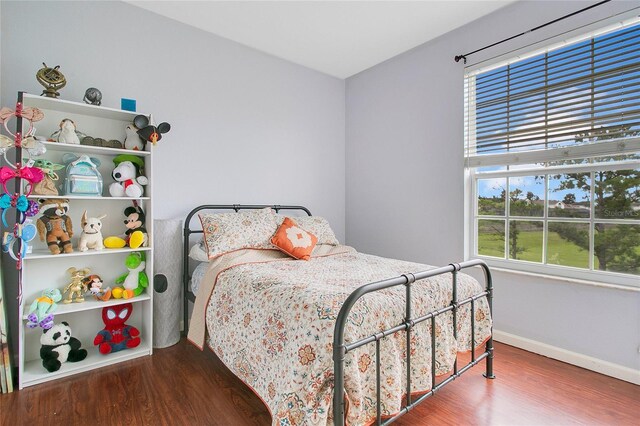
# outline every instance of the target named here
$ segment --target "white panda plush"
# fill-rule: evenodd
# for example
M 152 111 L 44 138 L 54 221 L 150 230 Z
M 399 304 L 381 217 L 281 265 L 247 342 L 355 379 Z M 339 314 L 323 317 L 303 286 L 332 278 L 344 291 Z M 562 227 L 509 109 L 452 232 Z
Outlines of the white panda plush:
M 40 355 L 43 361 L 43 365 L 45 369 L 50 372 L 54 372 L 60 369 L 62 363 L 67 362 L 77 362 L 85 359 L 87 355 L 87 351 L 81 348 L 81 342 L 76 338 L 71 336 L 71 329 L 66 321 L 54 325 L 49 329 L 44 329 L 40 339 L 41 346 Z

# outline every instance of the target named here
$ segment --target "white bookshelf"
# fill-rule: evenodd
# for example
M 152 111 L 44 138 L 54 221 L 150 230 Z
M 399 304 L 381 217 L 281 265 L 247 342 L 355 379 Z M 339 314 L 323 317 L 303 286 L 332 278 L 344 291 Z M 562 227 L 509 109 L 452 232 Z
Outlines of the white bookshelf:
M 99 368 L 131 359 L 152 354 L 153 310 L 153 169 L 152 152 L 46 142 L 47 153 L 40 157 L 60 164 L 64 153 L 85 154 L 100 160 L 99 169 L 103 179 L 103 196 L 47 196 L 31 195 L 29 199 L 50 198 L 68 198 L 74 233 L 72 239 L 73 253 L 52 255 L 45 244 L 36 237 L 31 243 L 32 251 L 25 256 L 21 271 L 16 271 L 15 261 L 3 253 L 3 268 L 7 282 L 22 282 L 22 299 L 18 309 L 20 323 L 18 336 L 19 362 L 19 389 L 26 387 Z M 149 278 L 149 286 L 143 294 L 130 299 L 111 299 L 105 302 L 94 300 L 88 293 L 83 303 L 59 304 L 54 312 L 56 323 L 63 321 L 69 322 L 74 337 L 78 338 L 89 354 L 85 360 L 74 363 L 64 362 L 60 370 L 50 373 L 42 365 L 40 354 L 40 328 L 31 329 L 26 326 L 28 310 L 32 302 L 45 289 L 54 287 L 63 290 L 70 278 L 66 271 L 69 267 L 90 268 L 92 274 L 100 275 L 106 286 L 115 287 L 115 278 L 127 272 L 124 258 L 133 251 L 143 251 L 146 256 L 146 272 Z M 102 237 L 124 234 L 124 209 L 132 204 L 133 199 L 125 197 L 110 197 L 108 187 L 114 181 L 111 175 L 114 157 L 121 154 L 134 154 L 145 161 L 145 173 L 149 180 L 142 197 L 135 199 L 145 212 L 150 246 L 134 250 L 130 248 L 78 251 L 78 243 L 81 232 L 80 219 L 85 209 L 90 216 L 108 215 L 103 220 Z M 124 140 L 126 127 L 138 113 L 37 96 L 23 93 L 23 107 L 37 107 L 43 111 L 44 119 L 34 124 L 37 136 L 49 136 L 57 129 L 61 120 L 67 117 L 75 121 L 77 130 L 95 138 Z M 132 302 L 134 311 L 126 323 L 140 330 L 141 344 L 137 347 L 106 355 L 100 354 L 93 341 L 98 332 L 103 329 L 102 308 Z M 63 181 L 65 173 L 61 169 L 59 185 Z M 33 218 L 34 223 L 40 215 Z

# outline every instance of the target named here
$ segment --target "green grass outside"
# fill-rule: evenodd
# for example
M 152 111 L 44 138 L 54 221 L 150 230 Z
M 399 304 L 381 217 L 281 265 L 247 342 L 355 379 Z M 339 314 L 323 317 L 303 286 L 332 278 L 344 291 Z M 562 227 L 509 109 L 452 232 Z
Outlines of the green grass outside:
M 548 251 L 547 256 L 549 264 L 553 264 L 584 268 L 588 268 L 589 262 L 589 256 L 588 251 L 582 249 L 575 244 L 562 238 L 556 232 L 550 232 L 548 236 Z M 542 259 L 542 251 L 543 237 L 541 231 L 521 231 L 518 236 L 518 246 L 525 250 L 517 254 L 517 259 L 541 263 Z M 479 235 L 478 242 L 478 254 L 497 257 L 504 257 L 504 238 L 497 234 L 484 233 Z
M 589 254 L 588 250 L 585 250 L 573 243 L 564 239 L 556 232 L 549 232 L 548 236 L 547 257 L 547 263 L 552 264 L 589 269 Z
M 548 236 L 547 257 L 547 263 L 550 264 L 589 269 L 589 253 L 574 243 L 564 239 L 557 232 L 549 232 Z M 480 220 L 480 232 L 478 238 L 478 254 L 483 255 L 504 258 L 504 237 L 499 231 L 504 231 L 503 221 L 493 220 Z M 521 231 L 518 235 L 518 247 L 525 250 L 517 254 L 517 259 L 521 260 L 542 263 L 542 231 L 532 230 L 534 231 Z M 613 268 L 607 268 L 611 271 L 626 273 L 638 273 L 631 270 L 617 270 Z M 599 260 L 594 258 L 594 269 L 599 270 Z M 634 249 L 640 255 L 640 245 Z M 493 224 L 496 228 L 492 230 L 489 224 Z

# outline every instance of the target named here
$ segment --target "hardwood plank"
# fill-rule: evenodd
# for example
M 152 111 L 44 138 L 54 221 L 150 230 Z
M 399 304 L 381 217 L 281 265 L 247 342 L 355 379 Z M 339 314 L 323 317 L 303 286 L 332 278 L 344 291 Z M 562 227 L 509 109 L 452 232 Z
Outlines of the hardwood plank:
M 270 425 L 270 414 L 259 398 L 228 370 L 209 349 L 202 352 L 183 340 L 171 348 L 155 350 L 154 355 L 0 396 L 0 418 L 3 425 L 76 424 L 107 425 L 124 424 L 147 425 Z M 497 380 L 486 380 L 482 375 L 483 365 L 474 368 L 398 421 L 397 425 L 615 425 L 637 425 L 640 418 L 640 387 L 505 345 L 496 343 L 495 373 Z

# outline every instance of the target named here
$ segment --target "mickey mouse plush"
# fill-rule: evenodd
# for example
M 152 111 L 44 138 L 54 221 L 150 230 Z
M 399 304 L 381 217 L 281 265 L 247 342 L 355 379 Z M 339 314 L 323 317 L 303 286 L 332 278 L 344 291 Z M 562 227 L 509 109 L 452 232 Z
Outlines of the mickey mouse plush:
M 126 238 L 131 248 L 145 247 L 148 246 L 148 237 L 146 228 L 144 227 L 146 218 L 143 210 L 138 206 L 130 206 L 125 209 L 124 213 L 127 218 L 124 222 L 127 229 L 125 232 Z M 142 241 L 139 245 L 135 243 L 141 239 L 142 237 Z
M 161 123 L 157 126 L 153 125 L 151 119 L 143 115 L 139 115 L 134 118 L 134 125 L 140 130 L 136 131 L 142 140 L 151 142 L 154 146 L 162 137 L 162 134 L 169 132 L 171 128 L 170 124 L 165 122 Z
M 128 245 L 130 248 L 147 247 L 148 245 L 148 236 L 145 224 L 146 217 L 142 208 L 138 206 L 129 206 L 124 211 L 125 218 L 124 223 L 127 229 L 123 236 L 110 236 L 104 239 L 104 245 L 109 248 L 122 248 Z

